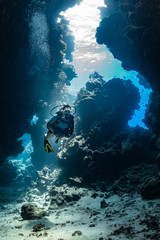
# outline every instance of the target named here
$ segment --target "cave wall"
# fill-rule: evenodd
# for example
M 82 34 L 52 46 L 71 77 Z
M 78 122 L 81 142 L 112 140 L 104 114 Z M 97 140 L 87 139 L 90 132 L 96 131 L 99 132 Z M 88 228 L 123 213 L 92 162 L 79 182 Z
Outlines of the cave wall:
M 75 75 L 73 67 L 60 66 L 65 53 L 67 55 L 68 59 L 71 58 L 71 53 L 73 50 L 73 40 L 70 35 L 67 35 L 67 23 L 57 24 L 56 19 L 60 11 L 72 6 L 81 1 L 75 1 L 71 0 L 65 1 L 64 0 L 38 1 L 18 0 L 14 1 L 2 0 L 0 4 L 0 67 L 1 86 L 0 91 L 0 108 L 1 112 L 0 127 L 0 138 L 1 142 L 0 151 L 0 163 L 4 162 L 7 156 L 11 155 L 15 155 L 22 150 L 20 145 L 17 141 L 17 138 L 21 137 L 24 133 L 30 131 L 30 120 L 35 113 L 41 112 L 42 102 L 51 101 L 51 96 L 59 96 L 60 92 L 64 85 L 69 83 Z M 38 14 L 45 18 L 48 30 L 48 36 L 47 41 L 50 57 L 49 62 L 40 51 L 40 47 L 37 51 L 33 51 L 31 43 L 32 20 L 38 16 Z M 45 45 L 42 41 L 37 38 L 37 45 L 41 41 Z M 41 26 L 37 25 L 37 29 L 41 30 Z M 70 44 L 72 48 L 67 48 Z
M 160 29 L 160 7 L 159 2 L 155 0 L 151 1 L 145 0 L 131 0 L 107 1 L 104 2 L 109 6 L 106 11 L 106 15 L 101 22 L 99 27 L 97 29 L 97 33 L 96 35 L 98 43 L 102 44 L 104 43 L 110 50 L 113 53 L 114 57 L 122 61 L 122 66 L 127 70 L 135 70 L 147 78 L 151 86 L 155 91 L 159 91 L 160 84 L 159 80 L 160 62 L 160 51 L 159 47 Z
M 160 35 L 160 2 L 156 0 L 114 0 L 110 1 L 106 0 L 105 2 L 108 7 L 105 11 L 102 11 L 103 19 L 97 29 L 96 37 L 99 44 L 105 44 L 110 50 L 114 56 L 116 58 L 122 62 L 122 66 L 127 70 L 134 70 L 144 76 L 150 84 L 153 91 L 148 108 L 146 113 L 145 122 L 148 128 L 153 130 L 156 139 L 160 138 L 160 130 L 159 126 L 160 118 L 160 83 L 159 79 L 160 71 L 160 47 L 159 43 Z M 155 144 L 158 150 L 158 141 L 156 140 Z
M 27 53 L 24 55 L 27 55 L 29 45 L 28 40 L 29 29 L 26 17 L 26 11 L 29 1 L 0 1 L 0 36 L 1 34 L 0 43 L 0 67 L 1 65 L 0 74 L 1 78 L 0 99 L 1 118 L 0 121 L 0 137 L 1 141 L 0 152 L 0 162 L 3 162 L 9 153 L 15 154 L 18 149 L 16 140 L 26 129 L 28 114 L 28 112 L 32 111 L 30 104 L 30 99 L 29 94 L 27 91 L 27 85 L 25 79 L 25 75 L 27 64 L 24 60 L 22 54 L 21 56 L 22 51 Z M 25 100 L 24 92 L 26 92 L 26 98 Z

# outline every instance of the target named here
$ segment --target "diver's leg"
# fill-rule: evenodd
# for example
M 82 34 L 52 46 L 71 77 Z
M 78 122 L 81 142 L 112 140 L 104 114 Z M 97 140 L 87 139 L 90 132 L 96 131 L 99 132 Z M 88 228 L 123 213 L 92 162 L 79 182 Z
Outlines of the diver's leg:
M 45 135 L 45 140 L 48 140 L 49 141 L 52 137 L 53 139 L 54 133 L 49 130 L 48 131 Z
M 58 143 L 59 139 L 58 135 L 57 137 L 56 135 L 55 142 L 56 143 Z
M 55 143 L 58 143 L 59 139 L 63 138 L 64 135 L 61 133 L 56 133 L 55 136 Z
M 64 136 L 64 134 L 60 133 L 59 134 L 55 134 L 55 143 L 58 143 L 59 139 L 63 138 Z

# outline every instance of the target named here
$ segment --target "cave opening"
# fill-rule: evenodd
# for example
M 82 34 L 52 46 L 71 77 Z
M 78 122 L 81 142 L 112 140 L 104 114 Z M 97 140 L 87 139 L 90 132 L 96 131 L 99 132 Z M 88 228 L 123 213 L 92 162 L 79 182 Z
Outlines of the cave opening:
M 100 45 L 97 43 L 96 36 L 97 27 L 98 27 L 101 20 L 101 8 L 106 9 L 108 5 L 105 5 L 103 0 L 101 1 L 93 1 L 83 0 L 80 4 L 68 9 L 64 12 L 60 12 L 58 20 L 59 24 L 64 17 L 69 23 L 69 27 L 74 37 L 74 42 L 75 46 L 73 54 L 73 59 L 72 63 L 76 71 L 78 78 L 73 79 L 71 82 L 71 86 L 67 87 L 70 93 L 75 95 L 85 84 L 88 80 L 89 75 L 95 71 L 102 75 L 105 81 L 107 81 L 115 77 L 118 77 L 124 79 L 130 79 L 133 83 L 138 89 L 141 97 L 139 105 L 140 106 L 139 110 L 135 110 L 135 112 L 131 119 L 128 123 L 130 127 L 140 126 L 147 129 L 145 123 L 143 122 L 147 105 L 149 101 L 149 97 L 152 91 L 150 86 L 146 79 L 141 75 L 135 71 L 127 71 L 122 67 L 122 62 L 117 60 L 111 53 L 108 48 L 104 45 Z M 146 87 L 140 83 L 140 79 L 143 79 L 144 85 L 146 82 Z M 64 59 L 65 62 L 68 59 Z
M 121 61 L 117 60 L 106 46 L 97 43 L 96 32 L 101 20 L 101 11 L 107 8 L 103 0 L 96 1 L 83 0 L 78 4 L 64 11 L 60 11 L 54 20 L 52 14 L 49 10 L 47 17 L 42 5 L 38 7 L 33 1 L 30 7 L 29 27 L 30 31 L 29 41 L 30 45 L 30 66 L 27 74 L 31 79 L 36 81 L 35 94 L 43 100 L 40 100 L 41 104 L 41 108 L 45 106 L 45 110 L 36 113 L 31 120 L 31 135 L 35 146 L 35 151 L 30 149 L 34 157 L 33 163 L 36 167 L 41 168 L 45 164 L 38 160 L 41 163 L 37 163 L 37 158 L 45 157 L 42 152 L 38 153 L 37 149 L 40 142 L 42 147 L 42 141 L 39 140 L 43 135 L 45 131 L 44 120 L 49 118 L 49 110 L 50 106 L 53 102 L 57 103 L 67 102 L 71 103 L 76 100 L 76 97 L 81 88 L 85 87 L 89 77 L 95 72 L 97 72 L 102 76 L 104 81 L 107 82 L 111 79 L 116 78 L 120 78 L 126 80 L 131 80 L 134 86 L 138 88 L 140 95 L 139 109 L 135 110 L 133 115 L 128 122 L 129 127 L 136 127 L 138 126 L 147 129 L 145 123 L 143 122 L 147 105 L 149 101 L 149 97 L 152 91 L 150 86 L 145 78 L 135 71 L 128 71 L 123 68 Z M 66 81 L 67 78 L 65 70 L 66 66 L 71 70 L 72 79 L 71 83 L 59 84 L 55 82 L 54 85 L 55 89 L 60 89 L 62 94 L 60 95 L 46 97 L 46 92 L 42 90 L 43 88 L 44 82 L 49 85 L 52 78 L 57 78 L 61 81 Z M 66 34 L 74 40 L 68 42 L 67 49 L 69 49 L 74 42 L 74 49 L 72 46 L 70 55 L 67 53 L 65 43 L 64 44 L 65 36 L 59 39 L 64 51 L 61 55 L 56 57 L 53 55 L 57 55 L 56 51 L 60 51 L 60 49 L 56 49 L 51 45 L 51 41 L 65 25 L 67 25 Z M 63 67 L 64 71 L 57 71 L 56 75 L 53 74 L 54 64 L 57 61 L 61 62 L 59 66 Z M 55 148 L 56 155 L 58 153 L 60 145 L 59 143 Z M 53 158 L 52 157 L 48 157 L 48 163 L 53 163 Z M 76 74 L 72 74 L 73 67 Z M 24 134 L 21 139 L 25 138 L 26 134 Z M 14 165 L 16 165 L 17 161 L 13 161 Z M 27 143 L 25 149 L 29 148 Z M 54 161 L 56 162 L 56 156 L 54 157 Z M 24 147 L 23 140 L 21 145 Z M 25 158 L 25 153 L 22 157 Z M 30 144 L 32 144 L 30 138 Z M 39 121 L 37 125 L 38 118 Z

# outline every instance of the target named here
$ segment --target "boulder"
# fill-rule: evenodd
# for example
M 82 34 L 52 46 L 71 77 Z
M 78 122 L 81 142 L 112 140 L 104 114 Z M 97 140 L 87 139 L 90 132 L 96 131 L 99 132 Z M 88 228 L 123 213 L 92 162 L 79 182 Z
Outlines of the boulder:
M 104 199 L 100 202 L 101 209 L 102 208 L 106 208 L 108 205 Z
M 44 216 L 47 215 L 45 214 L 47 213 L 39 208 L 38 207 L 36 203 L 25 203 L 21 208 L 21 218 L 22 216 L 23 220 L 27 220 L 40 219 Z

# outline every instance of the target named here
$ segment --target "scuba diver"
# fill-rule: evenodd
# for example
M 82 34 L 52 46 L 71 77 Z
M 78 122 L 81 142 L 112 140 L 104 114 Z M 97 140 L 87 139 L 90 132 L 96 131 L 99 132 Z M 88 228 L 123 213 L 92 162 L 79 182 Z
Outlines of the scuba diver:
M 53 116 L 52 114 L 52 111 L 59 106 L 59 105 L 57 106 L 52 109 L 50 113 L 53 117 L 50 120 L 47 124 L 48 132 L 45 134 L 44 139 L 44 146 L 47 153 L 52 152 L 54 151 L 51 145 L 50 144 L 49 140 L 55 136 L 55 143 L 58 143 L 59 139 L 65 137 L 69 138 L 73 133 L 74 127 L 74 115 L 76 111 L 76 108 L 71 106 L 67 104 L 68 105 L 60 105 L 61 106 L 62 106 Z M 75 110 L 74 114 L 71 114 L 71 109 L 74 108 Z

